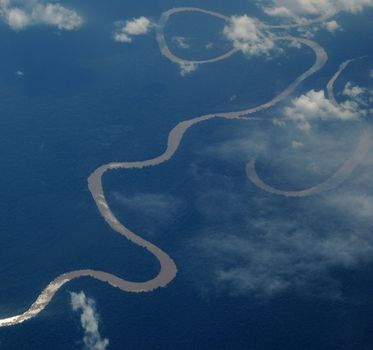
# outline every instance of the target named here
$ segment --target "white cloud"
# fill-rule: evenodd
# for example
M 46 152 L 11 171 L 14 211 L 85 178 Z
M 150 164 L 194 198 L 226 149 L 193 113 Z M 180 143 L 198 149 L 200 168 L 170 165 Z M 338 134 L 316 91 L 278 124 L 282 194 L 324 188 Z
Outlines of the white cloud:
M 13 5 L 13 1 L 7 0 L 0 0 L 0 15 L 11 28 L 18 31 L 32 25 L 48 25 L 56 27 L 61 30 L 71 30 L 79 28 L 83 24 L 83 20 L 75 11 L 68 9 L 57 3 L 44 3 L 40 1 L 25 1 L 22 7 Z
M 85 333 L 83 339 L 84 344 L 86 350 L 105 350 L 109 345 L 109 340 L 105 338 L 102 339 L 98 328 L 99 318 L 95 309 L 95 304 L 93 300 L 87 297 L 83 291 L 79 293 L 71 293 L 71 303 L 73 310 L 77 312 L 81 312 L 80 321 Z
M 344 95 L 349 97 L 351 98 L 355 98 L 360 95 L 366 92 L 366 89 L 359 86 L 358 85 L 354 86 L 351 82 L 347 82 L 344 88 L 343 93 Z
M 292 148 L 296 149 L 301 148 L 305 145 L 301 142 L 296 140 L 294 140 L 291 142 Z
M 351 123 L 329 122 L 330 119 L 345 120 L 354 120 L 366 115 L 356 97 L 361 97 L 365 87 L 354 88 L 356 84 L 349 83 L 346 88 L 348 101 L 341 103 L 341 110 L 329 102 L 323 91 L 311 91 L 290 103 L 288 107 L 289 117 L 300 115 L 298 122 L 302 124 L 321 119 L 327 121 L 305 133 L 300 133 L 296 123 L 287 122 L 287 128 L 274 127 L 271 123 L 258 125 L 251 123 L 230 128 L 224 135 L 224 142 L 207 145 L 203 157 L 209 155 L 222 161 L 219 172 L 206 176 L 199 171 L 196 175 L 196 208 L 202 215 L 206 229 L 201 230 L 187 241 L 191 250 L 196 252 L 193 258 L 193 273 L 196 266 L 204 266 L 206 271 L 195 277 L 198 283 L 204 283 L 202 289 L 243 295 L 270 296 L 278 293 L 295 291 L 317 295 L 340 296 L 342 290 L 339 285 L 343 280 L 334 273 L 343 269 L 357 270 L 365 263 L 373 263 L 373 238 L 371 230 L 373 222 L 372 163 L 369 170 L 365 163 L 373 160 L 371 152 L 364 156 L 360 165 L 348 180 L 334 189 L 314 197 L 303 198 L 295 201 L 269 195 L 259 190 L 249 181 L 245 184 L 239 175 L 247 161 L 253 157 L 257 158 L 258 172 L 270 184 L 282 189 L 297 190 L 320 183 L 333 176 L 336 170 L 354 154 L 364 123 Z M 215 180 L 223 174 L 229 178 L 224 181 Z M 358 179 L 370 176 L 357 184 Z M 267 117 L 274 117 L 273 110 Z M 287 119 L 281 118 L 281 125 Z M 205 161 L 206 168 L 210 161 Z
M 334 20 L 327 22 L 323 24 L 324 28 L 326 28 L 329 32 L 333 33 L 341 29 L 340 25 Z
M 39 5 L 34 8 L 32 15 L 38 22 L 43 23 L 50 25 L 55 26 L 59 29 L 68 30 L 72 30 L 77 28 L 81 26 L 83 21 L 82 19 L 75 11 L 65 8 L 59 4 L 48 4 L 44 5 Z
M 114 34 L 114 40 L 118 42 L 129 43 L 133 42 L 132 41 L 132 37 L 131 39 L 127 34 L 120 32 Z
M 345 86 L 343 91 L 343 95 L 353 99 L 361 106 L 362 106 L 368 110 L 368 114 L 369 113 L 373 112 L 371 108 L 373 103 L 373 89 L 359 86 L 360 85 L 354 85 L 350 82 L 347 82 Z
M 338 107 L 332 104 L 325 96 L 324 91 L 320 91 L 310 90 L 308 93 L 292 100 L 291 106 L 284 109 L 284 114 L 286 118 L 297 122 L 300 129 L 304 130 L 308 130 L 311 128 L 310 121 L 319 119 L 324 120 L 330 119 L 349 120 L 356 120 L 366 115 L 366 111 L 360 109 L 358 104 L 354 101 L 348 100 L 342 103 Z
M 271 10 L 265 9 L 268 12 L 277 13 L 283 15 L 284 11 L 280 8 L 285 8 L 294 14 L 301 15 L 313 15 L 315 16 L 334 15 L 339 12 L 359 13 L 368 7 L 373 7 L 373 0 L 273 0 L 273 7 Z
M 12 8 L 14 9 L 9 9 L 9 10 L 5 15 L 6 20 L 10 27 L 15 30 L 19 30 L 22 29 L 28 25 L 29 25 L 30 21 L 31 21 L 28 15 L 22 10 L 18 8 Z
M 182 36 L 174 36 L 173 38 L 172 36 L 172 41 L 177 44 L 178 47 L 183 49 L 187 49 L 190 48 L 190 44 L 188 42 L 187 38 L 186 38 Z
M 273 49 L 275 45 L 273 40 L 270 38 L 269 34 L 263 31 L 261 23 L 255 19 L 251 18 L 246 15 L 241 16 L 234 16 L 230 18 L 230 23 L 224 29 L 224 34 L 226 38 L 233 42 L 233 46 L 249 56 L 268 54 L 269 51 Z
M 184 77 L 185 76 L 192 73 L 193 72 L 197 70 L 198 66 L 198 64 L 191 62 L 189 63 L 183 63 L 179 65 L 180 69 L 180 75 Z
M 128 43 L 132 42 L 134 36 L 144 35 L 148 33 L 153 26 L 152 22 L 148 18 L 141 16 L 141 17 L 132 19 L 134 20 L 127 21 L 123 24 L 124 23 L 118 23 L 120 27 L 114 34 L 114 40 L 119 42 Z
M 208 50 L 213 48 L 214 46 L 215 45 L 211 42 L 210 42 L 206 44 L 205 46 L 206 50 L 207 48 Z
M 283 6 L 279 6 L 281 7 L 263 7 L 263 10 L 267 15 L 275 17 L 294 17 L 294 13 L 289 9 Z

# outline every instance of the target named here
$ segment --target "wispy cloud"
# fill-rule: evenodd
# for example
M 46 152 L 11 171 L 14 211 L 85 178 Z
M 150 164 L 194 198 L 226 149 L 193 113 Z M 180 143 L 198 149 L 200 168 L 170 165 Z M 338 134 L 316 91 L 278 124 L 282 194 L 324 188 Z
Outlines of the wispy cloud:
M 288 291 L 331 297 L 341 297 L 340 282 L 332 273 L 337 269 L 351 269 L 358 268 L 360 264 L 373 261 L 373 239 L 370 232 L 372 223 L 371 212 L 373 205 L 372 194 L 367 195 L 361 190 L 350 194 L 346 191 L 339 191 L 335 194 L 288 203 L 281 202 L 277 197 L 266 198 L 264 194 L 240 191 L 228 187 L 222 188 L 222 183 L 219 189 L 211 189 L 207 192 L 199 194 L 197 207 L 205 217 L 208 228 L 199 232 L 197 237 L 188 241 L 187 245 L 193 252 L 193 261 L 204 265 L 205 269 L 196 277 L 203 282 L 203 287 L 229 292 L 234 295 L 247 295 L 259 297 L 269 297 Z
M 278 218 L 270 220 L 262 219 L 249 219 L 246 226 L 251 228 L 244 236 L 242 230 L 235 233 L 205 235 L 203 239 L 194 243 L 207 260 L 214 277 L 213 283 L 220 288 L 227 290 L 234 294 L 245 294 L 261 296 L 270 296 L 291 289 L 338 296 L 338 291 L 335 287 L 339 282 L 332 277 L 332 270 L 338 268 L 355 268 L 360 262 L 371 261 L 373 250 L 373 243 L 368 233 L 360 234 L 353 232 L 347 232 L 343 229 L 338 229 L 327 234 L 310 229 L 292 220 Z
M 190 44 L 188 43 L 188 39 L 186 37 L 180 36 L 173 36 L 171 40 L 180 48 L 184 49 L 188 49 L 190 48 Z
M 84 331 L 84 335 L 83 339 L 84 345 L 84 349 L 89 350 L 104 350 L 108 348 L 109 344 L 109 340 L 101 337 L 98 326 L 99 324 L 99 317 L 96 311 L 95 303 L 92 299 L 87 297 L 83 291 L 79 293 L 71 293 L 71 304 L 74 311 L 81 313 L 80 319 L 81 325 Z
M 120 205 L 125 207 L 128 210 L 135 215 L 141 215 L 142 223 L 146 225 L 147 229 L 151 231 L 155 228 L 163 227 L 167 225 L 176 217 L 183 205 L 181 200 L 172 195 L 159 193 L 139 193 L 130 196 L 124 195 L 118 192 L 113 193 L 114 198 Z

